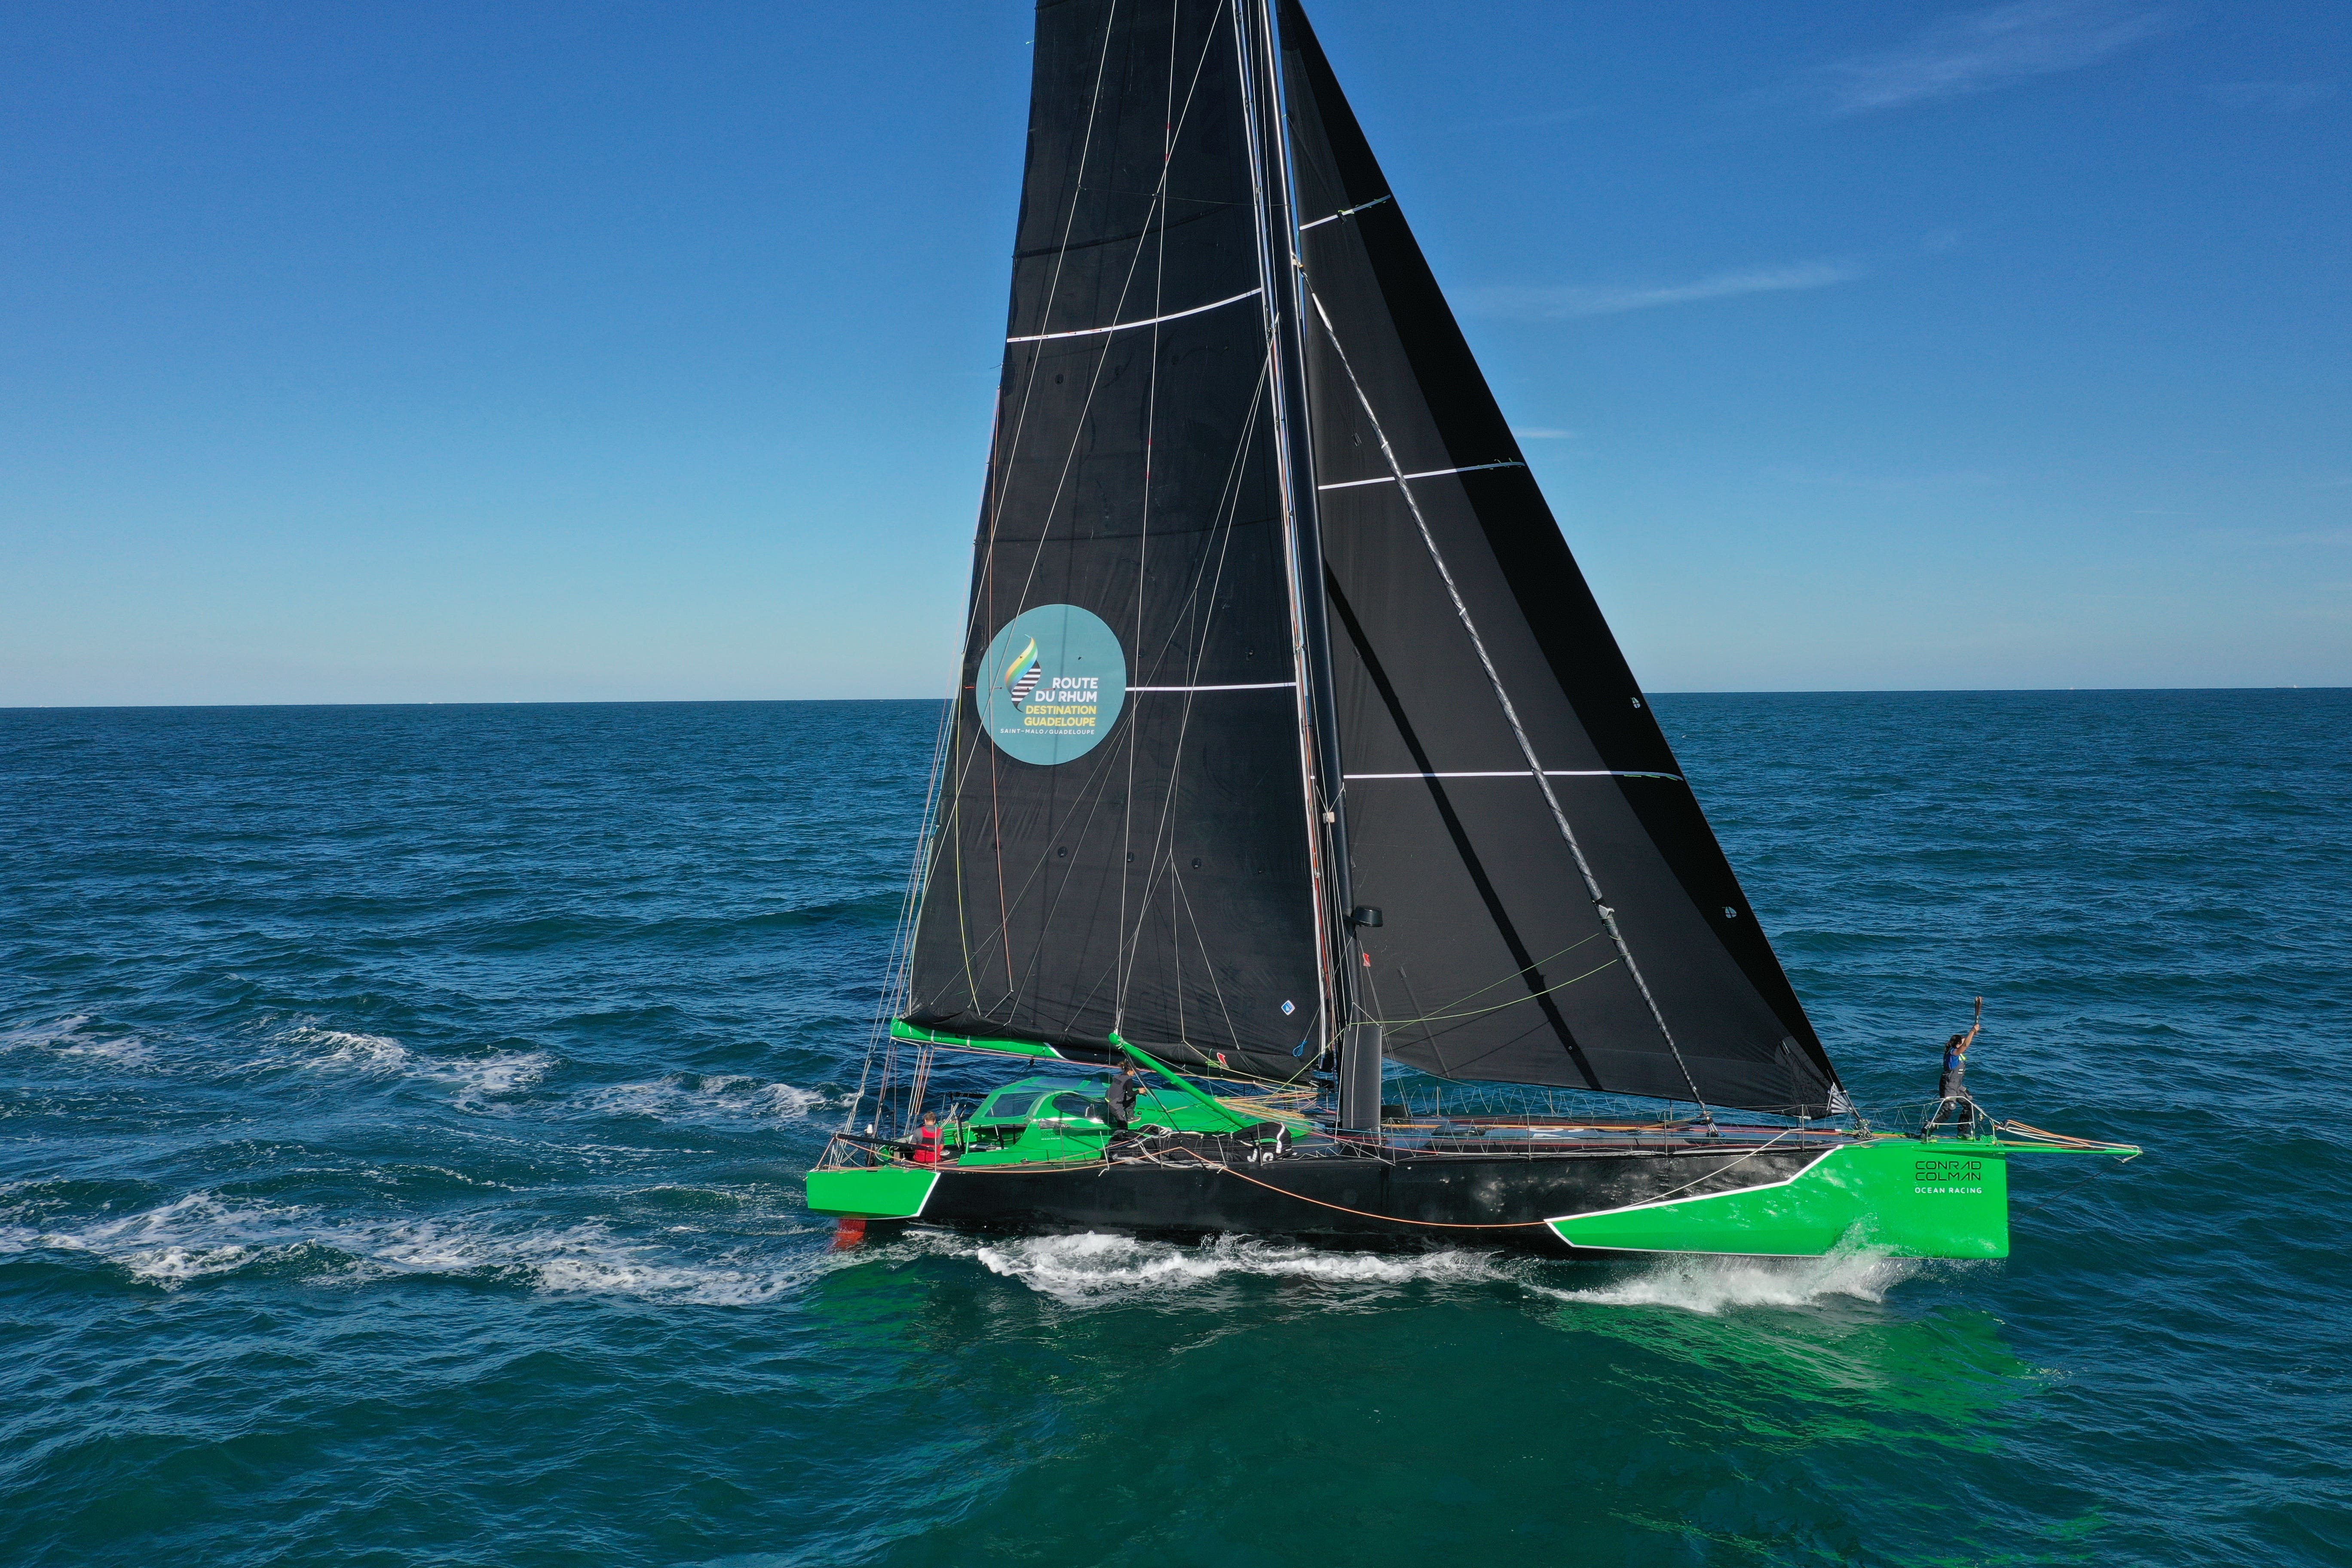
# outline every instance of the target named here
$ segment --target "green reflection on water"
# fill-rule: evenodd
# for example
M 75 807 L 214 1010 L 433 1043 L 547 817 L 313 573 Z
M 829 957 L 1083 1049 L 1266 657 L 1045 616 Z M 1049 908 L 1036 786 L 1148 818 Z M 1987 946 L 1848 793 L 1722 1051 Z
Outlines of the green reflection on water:
M 840 1350 L 895 1363 L 831 1430 L 895 1468 L 901 1528 L 858 1543 L 878 1563 L 1159 1563 L 1173 1554 L 1242 1565 L 1336 1554 L 1367 1565 L 1579 1546 L 1576 1560 L 1627 1563 L 1936 1561 L 2071 1561 L 2079 1545 L 2016 1517 L 1995 1532 L 1978 1510 L 2020 1404 L 2050 1379 L 2010 1352 L 1990 1314 L 1936 1298 L 1945 1287 L 1916 1264 L 1755 1265 L 1728 1260 L 1601 1270 L 1469 1253 L 1393 1263 L 1249 1246 L 1177 1248 L 1124 1242 L 1087 1256 L 1077 1240 L 983 1244 L 933 1238 L 887 1250 L 823 1279 L 805 1302 Z M 1922 1504 L 1920 1475 L 1930 1465 L 1951 1472 L 1951 1505 Z

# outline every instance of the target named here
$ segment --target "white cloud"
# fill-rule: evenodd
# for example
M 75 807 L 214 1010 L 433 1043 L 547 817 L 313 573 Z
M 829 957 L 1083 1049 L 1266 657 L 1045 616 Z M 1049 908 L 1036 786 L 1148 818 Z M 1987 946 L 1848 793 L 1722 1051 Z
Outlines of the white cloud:
M 1573 439 L 1580 437 L 1580 432 L 1565 428 L 1512 426 L 1511 435 L 1521 439 Z
M 1945 17 L 1895 48 L 1836 62 L 1822 70 L 1834 114 L 1858 113 L 1984 91 L 2027 79 L 2085 67 L 2129 47 L 2158 37 L 2185 24 L 2170 12 L 2117 0 L 2017 0 L 2011 4 Z
M 2335 83 L 2325 81 L 2296 82 L 2237 82 L 2209 85 L 2201 90 L 2209 99 L 2226 107 L 2284 114 L 2293 112 L 2325 99 L 2335 91 Z
M 1481 314 L 1538 320 L 1554 320 L 1619 313 L 1637 310 L 1760 293 L 1812 289 L 1859 279 L 1867 270 L 1856 263 L 1810 262 L 1722 273 L 1685 283 L 1629 286 L 1496 286 L 1465 290 L 1462 298 L 1465 308 Z

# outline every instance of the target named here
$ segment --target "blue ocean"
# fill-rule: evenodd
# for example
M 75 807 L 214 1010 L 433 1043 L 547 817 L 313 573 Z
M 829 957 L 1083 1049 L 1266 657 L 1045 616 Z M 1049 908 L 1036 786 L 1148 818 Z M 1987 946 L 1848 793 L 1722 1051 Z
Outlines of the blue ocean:
M 0 1553 L 7 1565 L 1102 1564 L 2287 1564 L 2352 1563 L 2352 1163 L 2327 1120 L 2352 1097 L 2352 692 L 2230 691 L 1659 696 L 1655 705 L 1831 1050 L 1864 1107 L 1914 1104 L 1932 1089 L 1940 1043 L 1986 998 L 1970 1082 L 1997 1113 L 2147 1149 L 2136 1163 L 2041 1162 L 2016 1177 L 2014 1256 L 2002 1264 L 1916 1264 L 1856 1253 L 1805 1263 L 1569 1264 L 1485 1252 L 1336 1254 L 1235 1238 L 1183 1247 L 1099 1237 L 988 1241 L 929 1233 L 836 1252 L 799 1184 L 854 1089 L 901 898 L 938 710 L 925 701 L 0 711 Z

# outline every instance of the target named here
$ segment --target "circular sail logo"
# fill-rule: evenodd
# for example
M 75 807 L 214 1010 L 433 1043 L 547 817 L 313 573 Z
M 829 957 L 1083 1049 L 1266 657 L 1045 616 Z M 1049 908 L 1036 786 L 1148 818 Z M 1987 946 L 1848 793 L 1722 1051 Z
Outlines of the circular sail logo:
M 976 673 L 975 700 L 982 727 L 998 748 L 1017 760 L 1045 766 L 1067 763 L 1091 751 L 1109 731 L 1123 707 L 1128 684 L 1123 648 L 1109 626 L 1097 616 L 1076 605 L 1053 605 L 1030 609 L 1014 618 L 989 643 Z

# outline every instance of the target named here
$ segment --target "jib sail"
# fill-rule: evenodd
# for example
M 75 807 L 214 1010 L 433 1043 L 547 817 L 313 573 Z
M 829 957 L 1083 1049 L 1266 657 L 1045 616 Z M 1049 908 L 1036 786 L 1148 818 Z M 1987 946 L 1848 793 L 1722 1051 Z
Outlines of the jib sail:
M 1282 0 L 1280 21 L 1297 190 L 1307 373 L 1355 902 L 1381 910 L 1381 925 L 1357 931 L 1359 1008 L 1380 1020 L 1389 1056 L 1448 1078 L 1572 1086 L 1756 1109 L 1823 1110 L 1838 1079 L 1568 548 L 1296 0 Z

